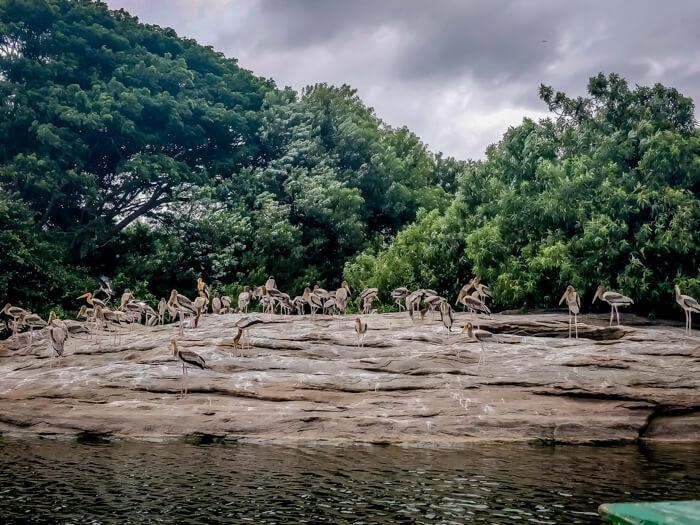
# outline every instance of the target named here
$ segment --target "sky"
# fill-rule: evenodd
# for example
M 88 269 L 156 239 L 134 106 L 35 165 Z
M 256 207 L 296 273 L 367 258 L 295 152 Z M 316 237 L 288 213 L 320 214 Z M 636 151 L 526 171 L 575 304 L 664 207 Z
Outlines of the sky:
M 123 8 L 144 22 L 170 27 L 182 36 L 192 38 L 238 60 L 240 65 L 260 76 L 274 79 L 279 87 L 290 86 L 298 90 L 307 85 L 323 82 L 335 85 L 350 84 L 385 123 L 395 127 L 407 126 L 432 149 L 460 159 L 483 158 L 486 146 L 499 140 L 508 127 L 519 124 L 524 117 L 538 119 L 546 116 L 546 108 L 537 95 L 541 82 L 572 96 L 584 95 L 588 78 L 600 72 L 615 72 L 625 77 L 631 86 L 662 83 L 700 101 L 700 3 L 693 0 L 660 1 L 656 0 L 588 0 L 584 2 L 553 0 L 351 0 L 106 0 L 111 9 Z

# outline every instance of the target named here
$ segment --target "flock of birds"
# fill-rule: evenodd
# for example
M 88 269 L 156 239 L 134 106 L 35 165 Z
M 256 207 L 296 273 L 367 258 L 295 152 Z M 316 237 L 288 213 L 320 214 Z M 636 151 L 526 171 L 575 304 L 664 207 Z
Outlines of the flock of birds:
M 144 301 L 136 299 L 130 290 L 125 290 L 116 309 L 108 306 L 115 294 L 111 281 L 107 277 L 99 276 L 99 289 L 81 295 L 77 299 L 86 301 L 81 306 L 76 320 L 60 320 L 53 311 L 46 322 L 38 315 L 7 303 L 0 312 L 12 319 L 4 325 L 11 328 L 13 338 L 21 328 L 26 328 L 29 335 L 28 347 L 32 346 L 34 330 L 47 330 L 51 347 L 57 356 L 62 357 L 68 337 L 84 334 L 99 336 L 109 332 L 116 340 L 121 336 L 123 327 L 143 322 L 145 326 L 164 324 L 166 312 L 172 322 L 179 321 L 177 327 L 179 335 L 183 335 L 185 324 L 197 328 L 202 315 L 207 313 L 211 305 L 212 314 L 247 313 L 252 301 L 257 300 L 264 314 L 311 314 L 312 318 L 319 313 L 323 314 L 332 313 L 345 314 L 352 291 L 345 280 L 337 290 L 329 291 L 316 286 L 305 289 L 302 295 L 293 298 L 278 289 L 275 278 L 270 276 L 264 285 L 251 288 L 246 286 L 237 299 L 237 305 L 232 311 L 232 299 L 228 296 L 211 298 L 208 286 L 200 277 L 197 282 L 197 297 L 193 300 L 173 289 L 168 299 L 161 298 L 156 311 Z M 407 311 L 412 320 L 421 319 L 438 313 L 448 339 L 454 322 L 453 309 L 448 300 L 434 290 L 422 288 L 414 291 L 401 287 L 392 291 L 391 295 L 400 311 Z M 486 302 L 493 297 L 489 288 L 476 277 L 460 289 L 455 305 L 462 305 L 471 316 L 461 331 L 482 345 L 479 365 L 483 362 L 484 341 L 492 338 L 494 334 L 479 328 L 479 315 L 492 313 Z M 205 369 L 205 360 L 195 352 L 178 349 L 177 340 L 170 340 L 172 354 L 181 361 L 183 382 L 181 396 L 187 395 L 187 366 Z M 633 299 L 608 289 L 601 285 L 596 290 L 592 303 L 599 299 L 611 306 L 610 327 L 615 318 L 620 326 L 618 307 L 634 304 Z M 566 303 L 569 313 L 569 338 L 578 336 L 578 317 L 581 307 L 580 296 L 570 284 L 558 304 Z M 690 296 L 682 294 L 678 285 L 675 285 L 676 301 L 685 311 L 685 334 L 691 335 L 693 313 L 700 313 L 700 304 Z M 245 347 L 244 336 L 247 328 L 265 321 L 245 315 L 235 325 L 234 350 Z M 358 295 L 362 313 L 366 315 L 377 312 L 371 307 L 378 297 L 378 288 L 366 288 Z M 368 325 L 360 316 L 354 321 L 358 347 L 363 347 Z

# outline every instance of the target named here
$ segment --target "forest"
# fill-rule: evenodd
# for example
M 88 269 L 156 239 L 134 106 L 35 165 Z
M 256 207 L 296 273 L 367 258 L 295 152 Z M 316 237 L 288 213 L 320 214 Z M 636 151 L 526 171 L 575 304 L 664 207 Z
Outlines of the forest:
M 0 298 L 38 312 L 77 310 L 76 296 L 97 287 L 96 276 L 109 275 L 118 289 L 128 287 L 139 297 L 154 301 L 174 288 L 193 296 L 197 277 L 202 277 L 216 293 L 234 295 L 245 285 L 257 285 L 273 274 L 282 289 L 293 295 L 314 284 L 335 289 L 345 278 L 353 289 L 377 286 L 388 309 L 393 287 L 428 287 L 451 298 L 475 274 L 492 287 L 496 310 L 555 307 L 566 285 L 573 284 L 589 304 L 596 285 L 602 283 L 635 299 L 634 311 L 652 316 L 674 316 L 673 284 L 679 284 L 685 293 L 700 295 L 700 138 L 692 100 L 664 84 L 632 87 L 616 73 L 596 74 L 586 86 L 586 96 L 572 97 L 546 85 L 539 86 L 539 96 L 551 115 L 537 122 L 525 119 L 487 149 L 484 160 L 458 160 L 430 151 L 411 130 L 388 126 L 349 86 L 311 85 L 298 92 L 259 77 L 217 51 L 95 1 L 47 0 L 6 0 L 0 6 Z

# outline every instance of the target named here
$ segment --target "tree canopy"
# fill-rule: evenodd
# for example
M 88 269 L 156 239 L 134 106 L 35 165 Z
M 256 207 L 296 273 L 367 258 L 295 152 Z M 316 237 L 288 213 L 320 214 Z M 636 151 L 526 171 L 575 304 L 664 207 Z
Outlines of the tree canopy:
M 396 286 L 428 286 L 452 295 L 475 273 L 493 287 L 497 305 L 503 308 L 555 306 L 567 285 L 572 283 L 589 302 L 597 285 L 602 283 L 633 297 L 640 312 L 667 313 L 673 305 L 673 285 L 677 283 L 688 292 L 700 295 L 700 134 L 695 123 L 693 102 L 673 89 L 660 85 L 630 88 L 625 80 L 614 74 L 600 74 L 590 79 L 587 97 L 572 98 L 547 86 L 540 86 L 540 96 L 553 115 L 536 123 L 526 118 L 521 125 L 508 130 L 500 142 L 488 148 L 485 161 L 468 164 L 460 175 L 457 197 L 447 210 L 425 213 L 379 250 L 367 250 L 346 265 L 345 276 L 355 286 L 374 285 L 386 290 Z
M 9 0 L 0 4 L 0 188 L 3 194 L 3 225 L 27 246 L 27 260 L 5 254 L 7 276 L 13 275 L 12 284 L 1 290 L 6 300 L 69 303 L 73 285 L 100 273 L 121 277 L 123 282 L 147 282 L 159 295 L 175 285 L 190 289 L 193 276 L 201 276 L 218 286 L 259 279 L 272 272 L 294 289 L 318 282 L 326 285 L 340 278 L 345 261 L 363 249 L 386 241 L 414 219 L 419 209 L 446 209 L 452 198 L 463 162 L 430 153 L 422 142 L 406 128 L 394 129 L 383 123 L 350 86 L 313 85 L 298 93 L 257 77 L 217 51 L 180 37 L 171 29 L 143 24 L 123 10 L 111 11 L 103 2 L 84 0 Z

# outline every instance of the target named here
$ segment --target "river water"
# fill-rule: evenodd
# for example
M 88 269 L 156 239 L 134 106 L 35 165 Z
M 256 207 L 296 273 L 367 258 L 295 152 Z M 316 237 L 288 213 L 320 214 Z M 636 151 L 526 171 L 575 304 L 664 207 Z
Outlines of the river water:
M 629 445 L 604 447 L 483 444 L 446 448 L 425 448 L 394 446 L 294 446 L 246 443 L 229 445 L 199 446 L 177 443 L 113 442 L 104 445 L 46 439 L 0 438 L 0 523 L 266 523 L 485 523 L 508 524 L 543 523 L 602 523 L 595 511 L 602 502 L 685 499 L 700 497 L 700 445 L 678 444 Z

